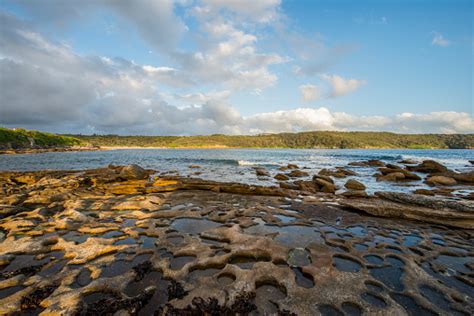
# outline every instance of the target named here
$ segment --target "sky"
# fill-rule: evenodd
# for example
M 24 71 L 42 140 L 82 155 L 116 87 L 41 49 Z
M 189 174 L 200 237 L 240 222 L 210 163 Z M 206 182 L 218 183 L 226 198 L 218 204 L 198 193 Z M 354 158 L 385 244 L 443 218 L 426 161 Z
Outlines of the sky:
M 474 133 L 473 78 L 474 42 L 473 1 L 469 0 L 190 0 L 0 0 L 0 125 L 63 133 L 138 135 L 172 135 L 251 134 L 324 130 L 359 131 L 388 131 L 402 133 Z

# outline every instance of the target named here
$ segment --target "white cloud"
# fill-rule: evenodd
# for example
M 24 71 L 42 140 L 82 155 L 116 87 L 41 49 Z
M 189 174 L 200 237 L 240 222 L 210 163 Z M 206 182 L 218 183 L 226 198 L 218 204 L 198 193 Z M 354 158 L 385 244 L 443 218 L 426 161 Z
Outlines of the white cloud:
M 114 12 L 120 17 L 131 23 L 131 26 L 136 28 L 139 34 L 155 48 L 160 51 L 165 52 L 169 52 L 173 50 L 182 34 L 186 31 L 186 26 L 182 20 L 174 14 L 174 2 L 171 0 L 163 0 L 155 1 L 145 0 L 127 1 L 105 0 L 100 1 L 94 0 L 62 0 L 64 1 L 52 0 L 35 1 L 25 0 L 17 0 L 15 4 L 20 5 L 31 14 L 35 21 L 44 24 L 51 24 L 61 29 L 65 28 L 73 21 L 77 19 L 85 19 L 97 9 L 105 9 Z M 110 34 L 110 26 L 106 26 L 106 32 Z
M 310 84 L 300 85 L 299 88 L 300 92 L 302 96 L 303 101 L 308 102 L 320 99 L 320 93 L 319 88 L 315 85 Z
M 183 21 L 174 14 L 174 4 L 172 0 L 151 1 L 147 0 L 119 1 L 111 0 L 104 3 L 114 10 L 120 15 L 132 23 L 137 29 L 141 36 L 159 50 L 165 50 L 169 51 L 173 50 L 182 33 L 185 32 L 187 28 Z
M 179 94 L 175 94 L 174 97 L 177 100 L 179 100 L 187 102 L 193 104 L 201 104 L 209 102 L 218 100 L 219 101 L 225 101 L 230 97 L 231 93 L 229 90 L 224 90 L 222 91 L 212 91 L 208 93 L 203 93 L 199 92 L 197 93 Z
M 274 53 L 259 53 L 257 46 L 258 38 L 253 34 L 248 33 L 238 28 L 229 20 L 225 20 L 219 16 L 194 13 L 200 23 L 202 32 L 205 40 L 201 48 L 193 52 L 178 52 L 174 54 L 174 58 L 183 70 L 197 82 L 204 83 L 221 84 L 225 89 L 240 90 L 260 91 L 275 84 L 278 78 L 274 73 L 270 72 L 269 66 L 288 62 L 287 58 Z
M 362 86 L 366 84 L 366 80 L 348 79 L 344 79 L 343 77 L 336 75 L 330 75 L 324 74 L 319 77 L 331 85 L 331 91 L 329 94 L 330 97 L 336 97 L 345 95 L 350 93 L 358 89 Z
M 443 35 L 437 32 L 433 32 L 433 38 L 431 42 L 431 46 L 432 45 L 443 47 L 446 47 L 450 45 L 451 43 L 449 40 L 445 39 Z
M 341 112 L 332 112 L 327 108 L 301 108 L 243 116 L 230 103 L 232 92 L 242 89 L 258 92 L 274 84 L 279 79 L 271 70 L 272 65 L 288 62 L 287 57 L 272 53 L 260 53 L 258 47 L 259 36 L 231 20 L 225 20 L 217 16 L 202 15 L 198 20 L 205 40 L 195 52 L 168 52 L 176 60 L 174 65 L 142 65 L 126 59 L 100 56 L 83 56 L 74 52 L 70 46 L 52 41 L 28 28 L 14 17 L 0 13 L 0 98 L 0 124 L 50 130 L 52 125 L 59 132 L 178 135 L 222 133 L 239 134 L 270 132 L 324 130 L 385 130 L 399 132 L 474 133 L 474 122 L 471 114 L 454 112 L 436 112 L 424 114 L 403 113 L 395 116 L 359 116 Z M 345 79 L 337 75 L 322 75 L 321 79 L 329 83 L 331 89 L 329 96 L 333 97 L 343 95 L 354 91 L 364 84 L 365 80 Z M 308 100 L 315 99 L 320 95 L 315 85 L 300 86 L 303 97 Z M 143 13 L 123 12 L 130 15 L 134 23 L 141 23 L 138 18 Z M 175 87 L 174 94 L 164 89 L 164 85 Z M 212 83 L 215 90 L 208 91 L 208 83 Z M 172 39 L 164 46 L 172 47 Z M 150 25 L 155 22 L 145 21 L 143 25 Z
M 393 116 L 362 116 L 352 115 L 342 112 L 332 112 L 323 106 L 319 108 L 299 108 L 291 110 L 257 114 L 248 117 L 244 117 L 242 130 L 253 133 L 276 132 L 293 132 L 322 130 L 365 131 L 388 131 L 404 133 L 470 133 L 474 132 L 474 120 L 472 116 L 467 113 L 451 112 L 434 112 L 426 114 L 410 114 L 406 113 Z
M 281 0 L 257 0 L 259 1 L 251 0 L 202 0 L 203 4 L 212 10 L 221 9 L 225 9 L 244 16 L 249 18 L 253 18 L 259 22 L 269 22 L 275 20 L 278 16 L 278 9 L 281 3 Z

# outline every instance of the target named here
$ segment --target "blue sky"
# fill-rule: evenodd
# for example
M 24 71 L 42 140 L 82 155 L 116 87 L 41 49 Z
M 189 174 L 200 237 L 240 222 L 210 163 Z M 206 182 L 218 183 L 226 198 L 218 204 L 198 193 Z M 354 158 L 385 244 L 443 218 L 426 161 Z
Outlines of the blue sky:
M 95 1 L 18 1 L 2 0 L 0 4 L 0 71 L 0 124 L 11 127 L 36 128 L 55 132 L 181 135 L 221 133 L 238 134 L 316 130 L 384 130 L 408 133 L 473 133 L 473 5 L 471 0 L 432 1 L 373 1 L 219 0 Z

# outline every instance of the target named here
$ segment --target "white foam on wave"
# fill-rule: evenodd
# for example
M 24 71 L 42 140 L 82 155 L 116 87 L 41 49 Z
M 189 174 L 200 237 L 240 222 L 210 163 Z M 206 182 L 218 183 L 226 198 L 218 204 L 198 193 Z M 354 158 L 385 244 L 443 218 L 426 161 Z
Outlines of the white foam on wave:
M 409 159 L 421 162 L 425 160 L 433 160 L 443 164 L 452 166 L 461 167 L 465 166 L 470 164 L 468 160 L 469 159 L 451 158 L 444 158 L 425 156 L 411 155 L 407 155 L 403 154 L 401 159 Z
M 263 165 L 279 165 L 278 163 L 274 162 L 259 162 L 253 161 L 239 160 L 238 163 L 238 165 L 242 166 L 246 166 Z

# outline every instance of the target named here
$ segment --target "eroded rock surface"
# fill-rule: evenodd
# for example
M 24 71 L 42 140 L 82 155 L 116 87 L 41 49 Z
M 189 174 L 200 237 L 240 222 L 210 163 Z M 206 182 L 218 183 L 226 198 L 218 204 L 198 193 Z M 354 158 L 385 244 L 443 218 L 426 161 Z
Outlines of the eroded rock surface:
M 357 315 L 361 314 L 398 315 L 412 314 L 469 315 L 474 313 L 474 231 L 443 226 L 449 221 L 448 211 L 461 222 L 472 223 L 472 204 L 393 193 L 378 193 L 376 197 L 347 199 L 339 195 L 273 187 L 264 187 L 176 178 L 148 178 L 152 172 L 138 170 L 137 176 L 125 177 L 120 166 L 79 172 L 0 173 L 1 200 L 0 239 L 0 314 L 90 315 L 105 314 L 128 315 L 267 315 Z M 425 209 L 435 214 L 445 214 L 439 225 L 393 218 L 374 217 L 345 209 L 342 205 L 368 205 L 373 209 L 403 207 L 404 212 Z M 314 178 L 332 184 L 325 175 Z M 376 215 L 399 217 L 385 213 Z

